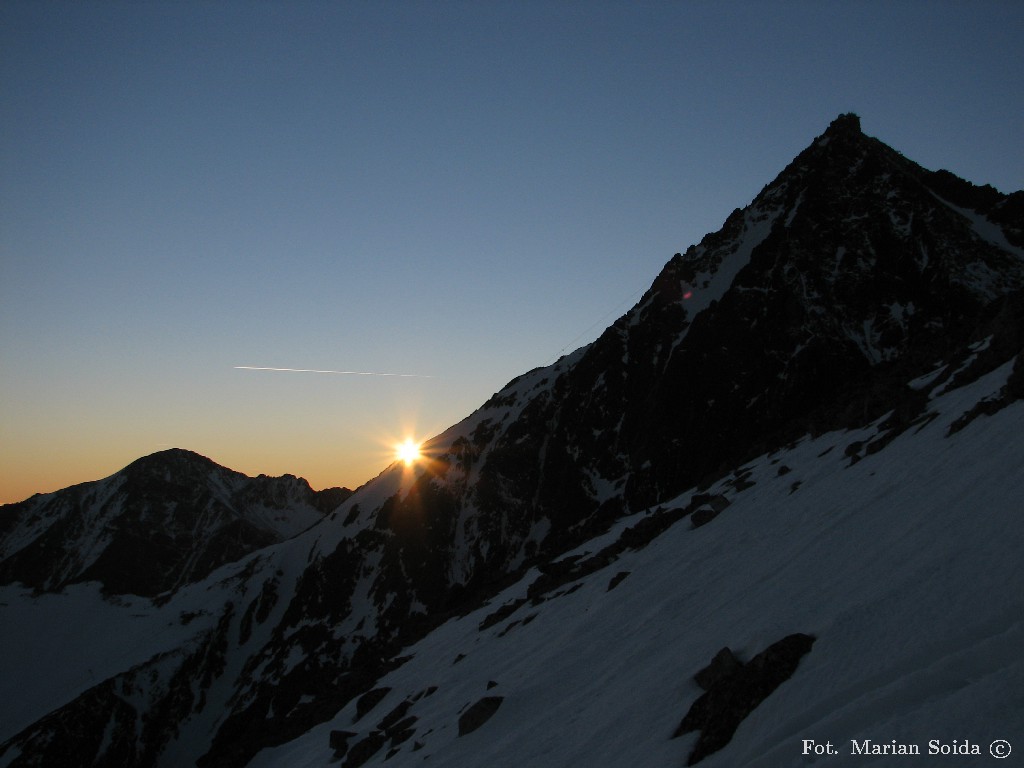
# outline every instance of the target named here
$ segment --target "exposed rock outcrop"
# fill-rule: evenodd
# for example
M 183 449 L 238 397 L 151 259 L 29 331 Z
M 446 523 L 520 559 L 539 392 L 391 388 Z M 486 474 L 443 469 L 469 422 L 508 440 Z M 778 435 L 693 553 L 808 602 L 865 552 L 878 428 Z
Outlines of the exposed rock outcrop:
M 693 703 L 674 733 L 673 738 L 694 731 L 701 732 L 688 760 L 688 765 L 694 765 L 710 754 L 723 748 L 731 739 L 740 723 L 780 685 L 793 675 L 801 658 L 810 651 L 815 640 L 813 636 L 797 633 L 777 641 L 744 664 L 740 663 L 728 648 L 721 649 L 709 665 L 695 674 L 693 679 L 707 691 Z

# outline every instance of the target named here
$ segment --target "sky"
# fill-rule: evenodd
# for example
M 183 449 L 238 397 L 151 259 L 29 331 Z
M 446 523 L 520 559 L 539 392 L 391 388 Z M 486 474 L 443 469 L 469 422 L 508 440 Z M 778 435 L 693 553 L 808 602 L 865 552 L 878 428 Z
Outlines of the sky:
M 509 380 L 593 340 L 640 297 L 669 258 L 718 228 L 732 209 L 744 206 L 841 112 L 857 112 L 864 130 L 919 162 L 1007 192 L 1024 189 L 1024 4 L 1017 2 L 483 2 L 7 2 L 0 4 L 0 504 L 110 475 L 137 458 L 172 447 L 188 448 L 245 474 L 299 474 L 315 487 L 358 486 L 387 467 L 400 440 L 433 436 L 471 413 Z M 253 370 L 235 366 L 397 374 L 389 376 Z

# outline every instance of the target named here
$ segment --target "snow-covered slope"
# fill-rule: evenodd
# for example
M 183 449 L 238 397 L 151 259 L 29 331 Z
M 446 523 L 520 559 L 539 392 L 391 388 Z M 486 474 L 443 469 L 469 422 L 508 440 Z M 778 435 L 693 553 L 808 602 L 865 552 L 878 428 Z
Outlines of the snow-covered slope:
M 851 754 L 850 740 L 918 745 L 926 753 L 929 741 L 981 745 L 982 757 L 959 757 L 957 765 L 989 765 L 988 744 L 996 739 L 1021 742 L 1024 680 L 1024 524 L 1019 500 L 1024 497 L 1024 402 L 1016 401 L 987 416 L 976 405 L 1003 400 L 1012 362 L 960 388 L 919 380 L 935 392 L 914 424 L 894 435 L 886 417 L 860 429 L 830 432 L 757 458 L 706 488 L 693 489 L 659 506 L 630 515 L 541 570 L 532 568 L 473 612 L 451 619 L 398 654 L 403 664 L 364 687 L 391 690 L 357 720 L 358 696 L 327 722 L 253 759 L 254 768 L 332 765 L 331 731 L 349 732 L 348 749 L 383 734 L 366 765 L 416 765 L 429 756 L 431 765 L 682 765 L 697 736 L 670 737 L 701 690 L 692 678 L 724 646 L 744 660 L 786 635 L 801 631 L 817 639 L 792 676 L 742 723 L 728 746 L 702 761 L 707 766 L 806 766 L 803 739 L 832 743 L 840 753 L 828 764 L 857 766 L 866 758 Z M 2 739 L 121 670 L 168 657 L 215 631 L 225 599 L 242 595 L 238 584 L 218 580 L 181 591 L 161 608 L 141 598 L 104 599 L 95 585 L 77 585 L 60 594 L 36 596 L 16 586 L 2 589 Z M 469 704 L 501 696 L 497 712 L 474 732 L 459 737 L 459 721 Z M 694 495 L 730 503 L 700 527 L 672 510 L 693 509 Z M 644 524 L 666 515 L 676 521 L 644 545 Z M 18 747 L 5 752 L 0 765 L 17 764 Z M 401 716 L 379 725 L 401 705 Z
M 851 740 L 919 745 L 927 762 L 928 741 L 980 745 L 981 757 L 957 757 L 948 765 L 992 765 L 989 744 L 999 738 L 1024 748 L 1024 523 L 1020 501 L 1024 496 L 1024 402 L 947 434 L 956 419 L 1003 386 L 1011 369 L 1007 364 L 969 386 L 940 395 L 929 404 L 929 416 L 873 454 L 862 449 L 886 431 L 879 421 L 862 429 L 831 432 L 757 458 L 705 491 L 731 502 L 716 518 L 696 529 L 685 516 L 641 550 L 624 549 L 595 571 L 567 581 L 538 599 L 524 601 L 539 573 L 534 569 L 479 609 L 447 623 L 401 653 L 408 660 L 374 685 L 389 692 L 360 718 L 358 700 L 300 738 L 257 755 L 252 768 L 312 768 L 332 764 L 331 731 L 348 732 L 347 748 L 354 753 L 380 742 L 366 765 L 494 766 L 565 766 L 684 765 L 697 736 L 670 737 L 701 690 L 692 678 L 724 646 L 744 660 L 792 632 L 810 633 L 817 639 L 792 676 L 741 724 L 730 744 L 701 763 L 711 767 L 811 765 L 802 740 L 833 744 L 840 754 L 822 764 L 860 766 L 867 758 L 851 753 Z M 502 698 L 494 715 L 476 730 L 460 737 L 459 722 L 467 707 L 486 697 Z M 620 521 L 605 535 L 571 553 L 584 561 L 612 544 L 617 534 L 657 513 L 651 509 Z M 689 491 L 663 506 L 686 507 L 695 492 Z M 522 602 L 495 624 L 487 617 Z

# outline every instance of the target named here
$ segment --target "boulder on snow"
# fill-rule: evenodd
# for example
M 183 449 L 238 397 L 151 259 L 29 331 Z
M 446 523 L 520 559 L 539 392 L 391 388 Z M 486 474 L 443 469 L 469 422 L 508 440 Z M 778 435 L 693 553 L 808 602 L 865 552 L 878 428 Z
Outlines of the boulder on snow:
M 606 591 L 610 591 L 616 587 L 626 578 L 630 575 L 631 571 L 620 571 L 613 576 L 610 580 Z
M 722 495 L 696 494 L 691 501 L 691 507 L 695 507 L 691 513 L 691 520 L 692 528 L 698 528 L 711 521 L 730 505 L 730 501 Z M 745 478 L 749 475 L 749 471 L 740 477 Z
M 488 696 L 479 700 L 466 710 L 459 718 L 459 737 L 463 736 L 476 730 L 488 721 L 497 711 L 504 699 L 502 696 Z
M 382 748 L 386 741 L 386 735 L 378 731 L 373 731 L 356 744 L 349 750 L 347 758 L 343 764 L 342 768 L 357 768 L 362 765 L 372 757 Z
M 706 524 L 715 518 L 720 513 L 708 506 L 703 506 L 693 511 L 691 515 L 692 528 L 697 528 Z
M 344 757 L 348 750 L 348 743 L 351 738 L 358 734 L 350 731 L 340 730 L 331 730 L 329 736 L 329 746 L 334 752 L 334 757 L 339 758 Z
M 695 730 L 701 732 L 688 760 L 688 765 L 694 765 L 708 755 L 721 749 L 728 744 L 741 721 L 780 685 L 792 676 L 802 656 L 810 650 L 815 640 L 813 636 L 796 632 L 778 641 L 742 665 L 727 648 L 720 651 L 708 666 L 698 672 L 694 679 L 703 687 L 708 684 L 707 691 L 694 702 L 674 733 L 673 738 Z
M 391 687 L 383 687 L 368 691 L 360 697 L 356 704 L 356 714 L 353 722 L 358 722 L 378 704 L 390 691 Z
M 715 685 L 742 669 L 743 665 L 728 647 L 723 647 L 713 658 L 709 664 L 694 675 L 694 679 L 702 689 L 709 690 Z

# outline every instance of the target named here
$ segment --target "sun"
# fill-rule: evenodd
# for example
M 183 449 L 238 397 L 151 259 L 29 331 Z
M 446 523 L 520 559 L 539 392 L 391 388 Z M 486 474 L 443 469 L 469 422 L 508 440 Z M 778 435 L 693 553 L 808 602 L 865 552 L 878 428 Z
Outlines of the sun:
M 420 444 L 408 438 L 396 447 L 396 457 L 409 467 L 421 457 Z

